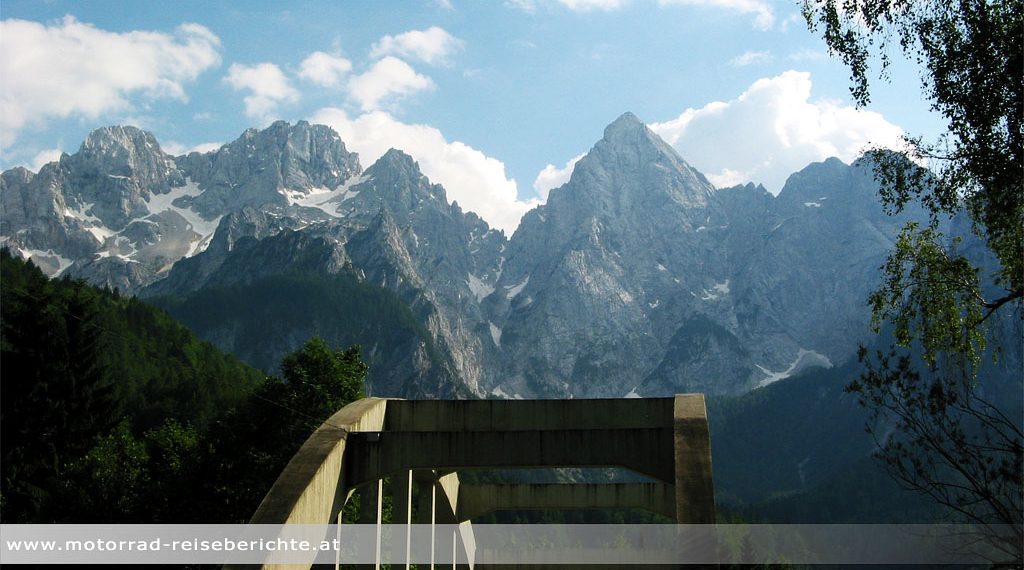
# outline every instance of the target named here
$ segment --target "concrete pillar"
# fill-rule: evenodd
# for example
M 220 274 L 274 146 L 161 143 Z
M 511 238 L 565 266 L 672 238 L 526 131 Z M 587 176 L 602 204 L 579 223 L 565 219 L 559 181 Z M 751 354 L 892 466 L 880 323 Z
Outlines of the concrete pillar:
M 375 570 L 380 570 L 381 566 L 381 550 L 382 528 L 383 486 L 384 480 L 378 478 L 376 488 L 376 539 Z
M 678 523 L 715 524 L 715 503 L 711 461 L 710 440 L 705 403 L 703 394 L 675 395 L 673 415 L 675 478 L 676 518 Z

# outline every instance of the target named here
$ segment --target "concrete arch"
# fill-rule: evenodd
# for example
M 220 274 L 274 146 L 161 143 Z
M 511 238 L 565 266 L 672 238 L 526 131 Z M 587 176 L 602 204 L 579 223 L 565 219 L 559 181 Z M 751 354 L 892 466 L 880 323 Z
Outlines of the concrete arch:
M 417 401 L 369 398 L 354 402 L 336 413 L 314 432 L 287 465 L 251 519 L 252 524 L 331 524 L 356 487 L 381 488 L 374 483 L 389 475 L 395 479 L 395 511 L 405 514 L 405 522 L 412 522 L 411 485 L 426 485 L 435 499 L 429 508 L 438 522 L 459 522 L 486 511 L 507 508 L 529 508 L 531 501 L 541 508 L 578 507 L 635 507 L 659 512 L 684 523 L 714 523 L 715 513 L 709 434 L 703 394 L 684 394 L 669 398 L 576 400 L 501 400 Z M 621 466 L 649 476 L 657 482 L 627 486 L 578 485 L 556 489 L 549 486 L 513 486 L 499 487 L 460 486 L 457 471 L 472 468 L 573 467 L 582 466 Z M 471 531 L 464 539 L 466 549 L 471 548 Z M 360 493 L 364 501 L 377 492 Z

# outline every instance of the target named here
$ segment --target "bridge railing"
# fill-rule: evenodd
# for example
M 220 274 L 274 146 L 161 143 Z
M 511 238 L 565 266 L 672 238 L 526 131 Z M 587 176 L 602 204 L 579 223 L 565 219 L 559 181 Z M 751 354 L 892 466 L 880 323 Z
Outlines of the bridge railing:
M 384 477 L 392 480 L 394 522 L 465 523 L 476 516 L 500 509 L 637 508 L 652 511 L 684 523 L 714 523 L 715 513 L 709 432 L 703 394 L 683 394 L 668 398 L 575 400 L 487 400 L 421 401 L 369 398 L 352 403 L 333 415 L 312 434 L 286 466 L 250 521 L 254 524 L 324 524 L 337 522 L 340 511 L 359 488 L 361 521 L 379 523 Z M 461 485 L 457 473 L 470 468 L 623 467 L 651 477 L 651 483 L 608 485 Z M 467 523 L 459 544 L 464 552 L 473 548 L 472 528 Z M 420 486 L 419 520 L 413 520 L 412 485 Z

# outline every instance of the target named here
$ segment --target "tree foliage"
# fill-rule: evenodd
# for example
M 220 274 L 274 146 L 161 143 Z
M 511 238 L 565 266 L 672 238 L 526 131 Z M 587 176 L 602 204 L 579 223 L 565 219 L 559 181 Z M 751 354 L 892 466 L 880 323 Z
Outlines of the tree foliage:
M 922 66 L 922 89 L 933 110 L 946 120 L 947 133 L 936 142 L 908 137 L 909 151 L 902 156 L 880 148 L 873 151 L 885 203 L 892 211 L 900 211 L 910 200 L 918 200 L 931 212 L 933 236 L 941 219 L 963 211 L 970 215 L 975 230 L 997 257 L 1001 266 L 994 280 L 1004 289 L 1000 296 L 987 300 L 979 286 L 968 284 L 958 285 L 989 312 L 1024 296 L 1024 92 L 1024 3 L 1019 0 L 804 0 L 804 15 L 812 31 L 820 31 L 832 52 L 840 56 L 851 70 L 851 92 L 859 105 L 870 102 L 869 75 L 873 57 L 878 57 L 883 78 L 897 49 Z M 906 156 L 927 159 L 934 176 L 907 160 Z M 904 272 L 901 283 L 913 292 L 914 280 Z
M 218 522 L 247 522 L 276 478 L 308 436 L 341 407 L 363 396 L 363 386 L 367 369 L 361 358 L 359 346 L 341 350 L 331 349 L 323 339 L 313 337 L 299 350 L 286 356 L 282 362 L 283 379 L 270 378 L 244 403 L 221 418 L 212 433 L 210 443 L 217 453 L 209 456 L 205 469 L 214 488 L 211 494 L 220 502 L 216 507 Z
M 5 523 L 151 523 L 246 522 L 294 452 L 325 419 L 351 401 L 361 397 L 366 370 L 358 347 L 337 351 L 316 337 L 282 360 L 283 379 L 268 378 L 197 338 L 165 314 L 141 302 L 70 279 L 49 279 L 32 264 L 15 258 L 0 249 L 0 305 L 0 364 L 0 446 L 0 505 Z
M 898 480 L 949 508 L 958 518 L 983 525 L 1008 524 L 1009 536 L 991 526 L 984 537 L 1018 564 L 1023 559 L 1024 457 L 1019 410 L 1007 413 L 1005 403 L 987 397 L 977 375 L 987 346 L 993 340 L 992 315 L 1020 319 L 1024 287 L 1024 3 L 1019 0 L 804 0 L 803 13 L 811 30 L 820 32 L 832 52 L 842 58 L 851 71 L 851 92 L 860 105 L 869 103 L 871 66 L 877 62 L 884 79 L 895 54 L 902 54 L 920 65 L 922 91 L 934 111 L 946 121 L 947 131 L 937 142 L 907 137 L 907 152 L 871 149 L 884 205 L 890 213 L 900 212 L 911 200 L 921 203 L 930 214 L 927 224 L 906 224 L 883 268 L 883 283 L 869 298 L 875 331 L 893 335 L 891 351 L 860 351 L 866 372 L 848 387 L 872 412 L 882 458 Z M 985 270 L 978 257 L 964 253 L 962 239 L 980 239 L 998 263 L 994 270 Z M 944 223 L 959 216 L 968 216 L 974 236 L 946 236 Z M 1012 398 L 1020 399 L 1019 372 Z M 1021 338 L 999 339 L 1020 345 Z M 927 171 L 914 162 L 928 161 Z

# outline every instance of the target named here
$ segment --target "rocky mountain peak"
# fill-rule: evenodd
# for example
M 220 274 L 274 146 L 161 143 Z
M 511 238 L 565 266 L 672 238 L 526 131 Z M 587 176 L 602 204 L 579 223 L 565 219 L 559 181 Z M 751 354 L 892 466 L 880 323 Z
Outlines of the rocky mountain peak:
M 204 192 L 194 203 L 195 208 L 209 218 L 247 206 L 260 207 L 270 204 L 286 206 L 315 191 L 333 190 L 361 172 L 358 155 L 348 151 L 338 134 L 331 128 L 300 121 L 293 125 L 279 120 L 263 130 L 250 129 L 214 153 L 204 154 L 193 153 L 178 160 Z
M 577 163 L 567 188 L 552 191 L 550 202 L 569 200 L 578 203 L 567 210 L 582 212 L 594 210 L 617 216 L 626 211 L 636 212 L 664 207 L 672 203 L 688 208 L 701 208 L 706 206 L 714 188 L 705 177 L 684 161 L 674 149 L 653 132 L 633 114 L 626 112 L 605 128 L 603 138 Z
M 637 116 L 632 113 L 627 111 L 606 127 L 604 131 L 604 140 L 611 141 L 618 138 L 635 136 L 642 133 L 647 130 L 646 126 Z
M 387 152 L 378 159 L 367 173 L 369 174 L 371 170 L 377 171 L 386 170 L 393 172 L 399 172 L 417 176 L 420 175 L 419 167 L 415 160 L 408 154 L 398 149 L 390 148 Z
M 185 178 L 172 157 L 164 152 L 152 134 L 132 126 L 109 126 L 92 131 L 75 154 L 61 157 L 58 170 L 46 175 L 54 178 L 53 183 L 62 185 L 65 200 L 70 207 L 81 210 L 85 216 L 93 216 L 99 219 L 105 227 L 117 230 L 123 229 L 130 219 L 145 215 L 148 211 L 146 204 L 152 195 L 168 193 L 171 188 L 184 186 Z
M 101 156 L 115 156 L 121 153 L 127 153 L 162 152 L 154 136 L 150 133 L 133 126 L 110 126 L 94 129 L 87 137 L 80 148 L 79 153 L 88 155 Z
M 78 152 L 64 161 L 70 169 L 86 176 L 96 173 L 101 173 L 114 180 L 132 179 L 141 187 L 148 190 L 163 191 L 172 186 L 183 184 L 183 179 L 171 157 L 163 152 L 154 136 L 150 133 L 132 126 L 111 126 L 93 130 L 82 144 Z
M 439 185 L 433 184 L 422 174 L 416 161 L 403 151 L 391 148 L 365 171 L 367 181 L 360 186 L 370 190 L 365 199 L 370 199 L 371 195 L 377 197 L 366 210 L 385 208 L 398 219 L 406 220 L 412 212 L 418 210 L 425 204 L 432 203 L 444 210 L 449 209 L 444 189 Z

